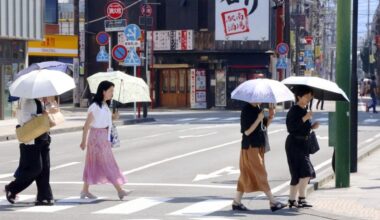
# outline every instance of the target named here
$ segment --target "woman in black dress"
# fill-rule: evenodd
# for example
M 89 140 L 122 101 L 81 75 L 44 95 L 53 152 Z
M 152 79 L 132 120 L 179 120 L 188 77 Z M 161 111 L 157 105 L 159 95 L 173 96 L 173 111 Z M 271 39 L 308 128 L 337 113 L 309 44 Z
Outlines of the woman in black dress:
M 265 139 L 264 132 L 266 128 L 271 122 L 275 114 L 274 109 L 270 109 L 268 118 L 265 118 L 262 109 L 260 108 L 260 104 L 253 103 L 251 104 L 247 104 L 243 109 L 241 113 L 241 120 L 242 146 L 240 157 L 240 175 L 237 186 L 236 196 L 232 205 L 232 210 L 245 211 L 249 210 L 241 203 L 243 194 L 246 193 L 262 191 L 266 194 L 270 202 L 270 210 L 275 211 L 283 208 L 287 206 L 277 201 L 272 194 L 268 181 L 264 158 L 265 148 Z
M 310 180 L 311 179 L 315 178 L 315 172 L 312 164 L 310 160 L 307 143 L 307 139 L 311 129 L 316 129 L 320 126 L 318 122 L 311 124 L 311 120 L 313 115 L 312 111 L 307 112 L 307 108 L 308 104 L 313 97 L 311 88 L 307 86 L 297 86 L 295 89 L 296 105 L 292 106 L 287 115 L 286 123 L 289 134 L 286 141 L 286 149 L 287 159 L 291 176 L 289 201 L 289 207 L 313 207 L 307 203 L 305 199 L 306 188 Z M 296 201 L 297 192 L 299 194 L 298 201 Z

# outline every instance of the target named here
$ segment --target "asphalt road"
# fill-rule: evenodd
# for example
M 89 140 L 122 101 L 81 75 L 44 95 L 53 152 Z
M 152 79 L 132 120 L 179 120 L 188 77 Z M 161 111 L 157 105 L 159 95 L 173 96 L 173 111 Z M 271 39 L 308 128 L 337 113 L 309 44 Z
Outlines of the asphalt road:
M 77 132 L 53 135 L 51 149 L 51 182 L 57 205 L 49 207 L 36 207 L 32 204 L 37 188 L 33 185 L 19 195 L 20 201 L 15 205 L 10 205 L 0 196 L 0 220 L 17 219 L 92 219 L 198 219 L 306 219 L 339 219 L 339 216 L 333 216 L 310 209 L 298 211 L 286 209 L 272 214 L 268 208 L 268 201 L 259 192 L 246 195 L 243 201 L 252 211 L 247 213 L 231 212 L 231 202 L 235 192 L 239 172 L 238 168 L 241 138 L 239 120 L 239 112 L 231 111 L 194 112 L 190 111 L 179 114 L 160 114 L 155 116 L 157 122 L 145 124 L 123 126 L 118 128 L 119 134 L 122 141 L 120 148 L 114 149 L 115 156 L 121 170 L 128 180 L 125 189 L 134 190 L 124 201 L 119 201 L 116 192 L 111 185 L 92 186 L 91 191 L 100 198 L 96 200 L 79 200 L 85 152 L 80 150 L 81 133 Z M 287 201 L 288 182 L 290 177 L 286 160 L 284 145 L 287 134 L 285 124 L 285 113 L 278 113 L 274 122 L 269 129 L 271 151 L 265 155 L 269 181 L 273 192 L 282 201 Z M 17 166 L 19 155 L 17 141 L 0 142 L 0 184 L 1 188 L 12 179 L 12 173 Z M 323 123 L 317 131 L 321 150 L 311 157 L 317 172 L 330 168 L 329 162 L 332 154 L 332 148 L 328 146 L 327 113 L 315 113 L 314 119 Z M 359 116 L 359 147 L 376 144 L 380 136 L 380 116 L 361 112 Z

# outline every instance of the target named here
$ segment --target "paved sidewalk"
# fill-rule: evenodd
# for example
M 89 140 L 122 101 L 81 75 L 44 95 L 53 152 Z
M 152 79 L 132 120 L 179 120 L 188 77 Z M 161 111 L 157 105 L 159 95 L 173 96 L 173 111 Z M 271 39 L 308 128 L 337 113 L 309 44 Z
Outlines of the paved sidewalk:
M 366 219 L 371 220 L 380 219 L 380 150 L 377 150 L 368 157 L 365 158 L 358 163 L 358 172 L 351 175 L 349 188 L 345 188 L 335 189 L 335 179 L 328 182 L 316 191 L 310 194 L 308 200 L 314 205 L 313 209 L 317 211 L 342 216 L 347 216 L 343 219 Z
M 53 134 L 71 132 L 83 130 L 82 129 L 85 122 L 87 109 L 83 108 L 63 107 L 61 110 L 65 117 L 65 122 L 57 126 L 52 128 L 50 132 Z M 17 119 L 9 119 L 7 120 L 0 120 L 0 141 L 3 141 L 16 139 L 15 132 L 15 127 L 17 124 Z M 146 122 L 150 122 L 154 121 L 154 118 L 150 117 L 143 119 L 144 118 L 138 119 L 133 119 L 133 113 L 127 109 L 120 112 L 121 115 L 119 120 L 115 121 L 115 125 L 122 125 L 139 123 Z

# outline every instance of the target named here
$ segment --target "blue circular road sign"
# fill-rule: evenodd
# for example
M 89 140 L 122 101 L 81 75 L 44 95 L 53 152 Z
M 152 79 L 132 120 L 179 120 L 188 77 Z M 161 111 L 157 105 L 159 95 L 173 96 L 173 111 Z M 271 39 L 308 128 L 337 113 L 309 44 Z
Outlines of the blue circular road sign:
M 141 36 L 141 30 L 139 26 L 135 24 L 128 24 L 124 31 L 125 36 L 128 42 L 129 41 L 137 41 Z
M 285 43 L 279 43 L 276 48 L 277 53 L 281 55 L 286 55 L 289 51 L 289 46 Z
M 120 61 L 124 61 L 127 56 L 128 52 L 127 53 L 127 48 L 123 45 L 115 45 L 117 46 L 113 47 L 112 52 L 112 56 L 115 60 Z
M 99 32 L 96 36 L 96 40 L 99 45 L 104 46 L 108 44 L 109 43 L 109 39 L 110 37 L 108 33 L 104 32 Z

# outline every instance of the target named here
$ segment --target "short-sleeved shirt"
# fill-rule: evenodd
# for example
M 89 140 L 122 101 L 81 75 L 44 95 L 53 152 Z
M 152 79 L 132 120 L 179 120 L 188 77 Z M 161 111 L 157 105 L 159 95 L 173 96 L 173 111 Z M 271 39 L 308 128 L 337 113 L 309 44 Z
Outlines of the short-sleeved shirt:
M 92 113 L 94 119 L 90 126 L 94 128 L 108 128 L 109 132 L 108 139 L 110 139 L 110 132 L 112 125 L 112 114 L 107 104 L 102 104 L 102 107 L 101 107 L 96 103 L 92 103 L 88 109 L 88 113 Z
M 306 136 L 310 133 L 311 129 L 311 124 L 310 120 L 303 122 L 302 118 L 307 114 L 307 109 L 303 108 L 298 105 L 293 105 L 290 109 L 287 115 L 286 120 L 287 129 L 290 135 L 297 136 Z
M 265 145 L 265 139 L 264 132 L 261 125 L 260 123 L 255 130 L 249 135 L 247 136 L 244 132 L 249 129 L 254 122 L 255 122 L 258 117 L 259 113 L 263 110 L 258 107 L 255 107 L 250 104 L 248 104 L 242 109 L 241 116 L 241 122 L 242 144 L 242 149 L 247 149 L 251 146 L 252 147 L 264 147 Z M 267 118 L 264 118 L 263 122 L 263 126 L 266 126 L 267 122 Z

